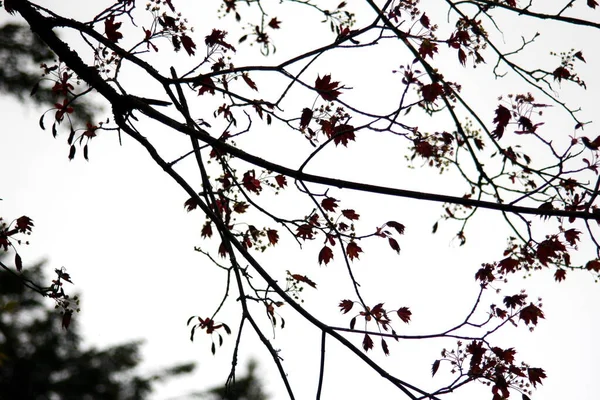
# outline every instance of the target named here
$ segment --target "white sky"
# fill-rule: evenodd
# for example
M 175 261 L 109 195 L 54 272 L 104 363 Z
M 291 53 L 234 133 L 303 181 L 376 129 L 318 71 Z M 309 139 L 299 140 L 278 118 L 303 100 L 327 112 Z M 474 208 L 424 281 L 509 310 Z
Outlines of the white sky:
M 187 197 L 134 142 L 124 137 L 122 148 L 113 134 L 101 134 L 90 146 L 90 163 L 78 156 L 69 163 L 65 134 L 56 140 L 37 126 L 41 111 L 2 97 L 3 132 L 0 136 L 0 168 L 3 172 L 0 212 L 6 219 L 28 214 L 36 223 L 30 246 L 19 249 L 26 264 L 48 257 L 47 272 L 65 265 L 82 295 L 82 313 L 78 315 L 87 345 L 105 346 L 144 337 L 143 368 L 148 371 L 176 362 L 197 361 L 198 367 L 194 377 L 158 387 L 154 399 L 164 399 L 223 383 L 228 375 L 234 334 L 213 358 L 208 337 L 200 331 L 192 344 L 185 323 L 190 315 L 209 315 L 217 304 L 223 289 L 223 276 L 192 248 L 202 243 L 199 232 L 204 219 L 198 211 L 187 213 L 182 206 Z M 361 244 L 365 252 L 354 268 L 369 303 L 384 301 L 392 308 L 409 305 L 413 313 L 413 323 L 396 330 L 400 333 L 434 333 L 457 323 L 467 312 L 479 288 L 472 277 L 481 263 L 500 259 L 507 237 L 498 214 L 483 210 L 467 232 L 467 245 L 461 248 L 451 239 L 459 226 L 444 222 L 435 236 L 431 235 L 431 227 L 443 210 L 440 205 L 332 190 L 331 195 L 341 200 L 342 208 L 354 208 L 360 213 L 364 231 L 393 218 L 407 225 L 407 234 L 400 239 L 401 256 L 376 241 Z M 525 287 L 533 298 L 543 297 L 545 318 L 531 334 L 524 328 L 505 327 L 495 338 L 496 344 L 517 347 L 519 358 L 546 369 L 548 377 L 531 398 L 538 399 L 597 399 L 597 390 L 592 384 L 600 372 L 597 361 L 600 352 L 594 342 L 600 332 L 596 309 L 600 295 L 591 275 L 570 273 L 565 283 L 557 285 L 548 271 L 521 282 L 514 276 L 510 295 Z M 406 169 L 397 142 L 385 137 L 370 138 L 371 133 L 357 137 L 347 150 L 329 151 L 315 161 L 312 171 L 396 187 L 462 195 L 464 190 L 450 177 L 440 176 L 426 168 Z M 283 283 L 286 270 L 307 275 L 317 283 L 319 290 L 304 289 L 305 305 L 319 317 L 335 326 L 347 326 L 349 318 L 336 311 L 339 300 L 354 297 L 338 253 L 333 264 L 319 268 L 316 259 L 321 242 L 308 244 L 302 253 L 281 230 L 283 244 L 257 257 Z M 378 53 L 370 49 L 344 58 L 336 53 L 319 61 L 306 76 L 328 73 L 350 87 L 362 88 L 368 82 L 371 91 L 343 93 L 345 101 L 367 100 L 370 108 L 394 95 L 389 71 L 409 61 L 389 52 Z M 275 347 L 279 348 L 297 399 L 314 398 L 317 385 L 320 333 L 284 307 L 279 311 L 286 320 L 286 329 L 276 331 Z M 354 356 L 329 339 L 323 398 L 400 398 L 396 389 L 367 368 Z M 451 381 L 446 364 L 432 380 L 429 369 L 443 347 L 453 347 L 454 340 L 390 343 L 391 357 L 384 357 L 377 347 L 370 355 L 395 376 L 428 390 Z M 593 53 L 597 32 L 550 29 L 543 35 L 558 51 L 570 49 L 570 41 L 583 48 L 588 63 L 580 70 L 588 85 L 588 92 L 566 88 L 566 98 L 578 101 L 592 120 L 600 83 L 592 73 L 599 55 Z M 237 142 L 258 154 L 269 155 L 288 166 L 295 167 L 311 149 L 296 133 L 281 128 L 268 130 L 258 125 L 248 138 Z M 460 74 L 466 96 L 477 100 L 486 122 L 492 119 L 496 98 L 512 81 L 489 82 L 489 65 L 476 70 L 455 68 L 449 74 Z M 293 19 L 276 14 L 283 22 L 276 55 L 278 60 L 324 40 L 317 27 L 308 35 L 299 18 Z M 262 376 L 273 399 L 285 398 L 285 391 L 266 351 L 248 329 L 241 348 L 241 360 L 257 357 Z M 231 26 L 231 20 L 209 21 L 218 1 L 203 5 L 174 1 L 196 27 L 194 38 L 201 54 L 203 38 L 213 28 Z M 158 141 L 166 153 L 176 158 L 182 147 L 170 131 L 148 128 L 143 133 Z M 285 202 L 268 195 L 258 199 L 283 212 L 292 207 L 308 207 L 294 196 L 283 193 Z M 488 388 L 474 383 L 450 399 L 492 398 Z M 239 313 L 233 300 L 219 319 L 237 331 Z M 556 119 L 547 135 L 571 135 L 572 122 Z M 234 61 L 238 65 L 265 62 L 253 52 L 240 50 Z M 507 44 L 524 29 L 534 32 L 538 27 L 521 23 L 504 31 Z M 127 86 L 141 96 L 153 94 L 146 82 L 132 78 Z M 93 14 L 92 6 L 77 10 L 64 1 L 59 10 L 73 16 Z M 289 114 L 313 103 L 312 96 L 288 103 Z M 278 84 L 252 73 L 260 89 Z M 545 59 L 548 50 L 541 50 L 530 58 Z M 347 336 L 360 348 L 362 335 Z M 194 165 L 189 161 L 181 170 L 188 174 Z M 594 137 L 595 124 L 585 133 Z M 264 320 L 266 336 L 273 337 Z M 169 66 L 172 58 L 160 58 Z M 230 34 L 231 43 L 240 35 Z M 204 115 L 209 122 L 212 110 Z M 187 63 L 187 55 L 178 56 Z

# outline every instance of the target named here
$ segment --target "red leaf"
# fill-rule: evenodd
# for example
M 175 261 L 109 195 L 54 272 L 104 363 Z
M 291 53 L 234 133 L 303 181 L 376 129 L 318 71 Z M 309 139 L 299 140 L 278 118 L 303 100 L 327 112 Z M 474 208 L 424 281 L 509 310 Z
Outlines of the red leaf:
M 72 310 L 65 310 L 63 314 L 62 321 L 62 328 L 67 329 L 68 329 L 71 322 L 72 316 Z
M 385 355 L 388 356 L 390 353 L 386 342 L 382 337 L 381 341 L 382 349 Z
M 247 203 L 243 202 L 236 202 L 233 207 L 233 210 L 237 213 L 241 214 L 245 212 L 249 206 Z
M 435 83 L 421 86 L 421 93 L 424 100 L 429 103 L 433 103 L 439 95 L 443 94 L 443 87 L 439 83 L 435 82 Z
M 570 73 L 566 68 L 561 66 L 561 67 L 556 68 L 553 72 L 554 80 L 558 80 L 560 83 L 563 79 L 567 79 L 571 77 Z
M 105 20 L 105 33 L 107 38 L 111 41 L 116 43 L 117 42 L 123 37 L 122 33 L 118 32 L 118 30 L 122 24 L 121 22 L 114 23 L 116 17 L 112 16 L 111 17 Z
M 570 229 L 563 232 L 566 240 L 571 246 L 576 246 L 576 241 L 580 240 L 579 236 L 581 232 L 573 228 Z
M 210 77 L 205 76 L 201 76 L 194 82 L 195 86 L 201 86 L 198 92 L 198 95 L 202 95 L 206 92 L 208 92 L 214 95 L 215 93 L 215 87 L 216 87 L 213 81 Z
M 338 206 L 337 201 L 335 198 L 327 197 L 321 201 L 321 205 L 325 211 L 335 212 L 335 208 L 339 207 Z
M 201 231 L 201 237 L 211 237 L 213 232 L 212 231 L 211 223 L 210 221 L 206 221 Z
M 501 273 L 505 274 L 508 273 L 512 273 L 516 272 L 519 266 L 519 261 L 516 259 L 509 257 L 507 257 L 499 262 L 498 266 Z
M 440 364 L 440 360 L 435 360 L 432 366 L 432 378 L 436 374 L 439 368 Z
M 313 111 L 312 110 L 308 108 L 304 108 L 301 115 L 300 122 L 300 129 L 303 130 L 308 126 L 311 120 L 313 115 Z
M 464 66 L 466 66 L 466 54 L 462 48 L 460 50 L 459 48 L 458 54 L 459 62 Z
M 495 112 L 497 114 L 492 122 L 497 123 L 497 125 L 493 132 L 493 137 L 500 139 L 503 135 L 505 129 L 509 122 L 511 118 L 511 114 L 509 110 L 505 107 L 501 105 L 499 105 Z
M 29 232 L 31 231 L 33 226 L 34 226 L 32 219 L 26 216 L 20 216 L 16 221 L 16 227 L 19 232 L 24 233 Z
M 528 296 L 524 294 L 517 294 L 519 295 L 507 296 L 505 297 L 503 301 L 507 308 L 515 308 L 519 306 L 521 306 L 525 304 L 525 300 Z
M 346 252 L 350 259 L 352 260 L 355 258 L 359 259 L 359 253 L 363 252 L 361 248 L 356 244 L 357 243 L 353 241 L 348 244 L 346 248 Z
M 588 262 L 585 267 L 587 270 L 591 270 L 595 272 L 600 272 L 600 260 L 592 260 Z
M 429 29 L 430 27 L 430 21 L 428 17 L 427 17 L 425 13 L 420 17 L 420 22 L 425 28 Z
M 272 229 L 268 229 L 267 231 L 267 235 L 269 242 L 271 245 L 275 245 L 278 241 L 279 237 L 277 231 Z
M 405 228 L 406 227 L 402 224 L 395 221 L 389 221 L 385 224 L 395 229 L 400 235 L 404 234 Z
M 537 383 L 538 383 L 542 384 L 541 380 L 547 377 L 545 372 L 543 369 L 539 368 L 528 368 L 528 378 L 535 388 Z
M 363 347 L 365 351 L 371 350 L 373 347 L 373 342 L 369 335 L 367 334 L 366 333 L 363 342 Z
M 252 89 L 256 91 L 258 91 L 257 87 L 254 81 L 253 82 L 247 73 L 244 73 L 243 72 L 242 77 L 248 86 Z
M 184 206 L 187 210 L 187 212 L 189 212 L 197 208 L 198 204 L 196 198 L 192 197 L 185 201 Z
M 432 59 L 434 54 L 438 52 L 438 49 L 437 44 L 427 39 L 424 39 L 421 43 L 420 47 L 419 48 L 419 53 L 421 57 L 425 58 L 429 55 Z
M 257 194 L 259 194 L 261 190 L 261 185 L 260 181 L 255 178 L 255 174 L 254 170 L 250 170 L 245 173 L 242 180 L 242 183 L 247 190 L 254 192 Z
M 15 265 L 18 272 L 20 272 L 22 269 L 23 268 L 21 256 L 17 253 L 15 255 Z
M 219 255 L 223 258 L 225 258 L 227 255 L 227 250 L 225 246 L 224 242 L 221 242 L 221 243 L 218 250 Z
M 327 265 L 333 257 L 333 253 L 332 249 L 327 246 L 324 246 L 321 250 L 318 257 L 319 263 L 320 264 L 323 262 Z
M 392 249 L 396 251 L 399 255 L 400 253 L 400 247 L 398 243 L 395 239 L 390 237 L 391 238 L 388 238 L 389 243 Z
M 308 224 L 302 224 L 304 225 L 300 225 L 297 229 L 297 236 L 305 240 L 308 239 L 313 239 L 313 234 L 314 234 L 312 226 Z
M 410 322 L 410 319 L 412 314 L 408 307 L 402 307 L 397 310 L 397 314 L 398 316 L 403 322 L 408 323 Z
M 342 210 L 342 214 L 347 218 L 351 220 L 358 220 L 359 218 L 359 214 L 355 214 L 357 213 L 355 211 L 351 209 L 346 209 L 348 210 Z
M 338 306 L 342 309 L 340 311 L 344 313 L 345 314 L 349 312 L 353 308 L 354 302 L 350 300 L 342 300 Z
M 519 314 L 519 318 L 527 324 L 531 324 L 530 323 L 537 326 L 538 318 L 544 318 L 544 315 L 540 308 L 531 303 L 521 310 Z
M 356 322 L 356 317 L 353 317 L 350 322 L 350 328 L 351 330 L 355 328 L 354 327 Z
M 303 282 L 316 289 L 316 285 L 315 283 L 305 276 L 298 274 L 292 274 L 291 277 L 298 281 Z
M 587 3 L 588 7 L 595 9 L 596 7 L 597 5 L 598 7 L 598 2 L 595 0 L 587 0 Z
M 275 177 L 275 179 L 279 187 L 282 188 L 286 186 L 287 184 L 286 178 L 285 176 L 280 174 Z
M 339 82 L 331 82 L 331 75 L 327 74 L 322 78 L 318 77 L 315 82 L 315 88 L 324 100 L 328 101 L 332 101 L 336 100 L 341 93 L 338 89 L 340 89 Z
M 559 282 L 560 282 L 566 279 L 566 270 L 562 269 L 557 269 L 555 272 L 554 276 L 556 281 Z
M 333 130 L 326 131 L 326 133 L 329 138 L 333 137 L 334 144 L 337 145 L 341 144 L 347 147 L 349 141 L 354 141 L 355 139 L 354 126 L 346 124 L 342 124 L 334 127 Z
M 230 50 L 235 51 L 234 47 L 228 43 L 224 41 L 224 38 L 227 34 L 227 32 L 215 29 L 214 28 L 210 35 L 205 36 L 205 44 L 210 47 L 218 45 Z
M 267 25 L 273 29 L 280 29 L 280 25 L 281 21 L 278 21 L 276 17 L 273 17 Z
M 583 56 L 582 53 L 582 51 L 579 51 L 574 54 L 574 57 L 580 60 L 581 61 L 586 62 L 586 61 Z
M 196 46 L 194 42 L 190 37 L 185 34 L 182 34 L 181 38 L 181 43 L 188 54 L 188 55 L 192 56 L 195 54 L 195 50 Z

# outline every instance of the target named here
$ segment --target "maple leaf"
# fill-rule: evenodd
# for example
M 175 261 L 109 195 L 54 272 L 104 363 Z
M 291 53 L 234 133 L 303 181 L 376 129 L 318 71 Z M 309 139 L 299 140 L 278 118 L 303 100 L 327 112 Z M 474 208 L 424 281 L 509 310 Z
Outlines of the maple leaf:
M 466 54 L 462 48 L 461 47 L 458 51 L 458 55 L 459 61 L 463 66 L 466 66 L 466 58 L 467 58 Z
M 274 245 L 278 242 L 279 238 L 277 231 L 272 229 L 268 229 L 267 232 L 267 236 L 269 241 L 271 245 Z
M 188 54 L 188 55 L 193 56 L 195 53 L 196 44 L 194 42 L 190 37 L 185 34 L 182 34 L 181 39 L 180 37 L 181 43 Z
M 600 136 L 598 136 L 592 141 L 590 141 L 590 139 L 586 137 L 582 137 L 581 139 L 583 144 L 588 148 L 592 150 L 598 150 L 600 147 Z
M 233 210 L 237 213 L 241 214 L 245 212 L 249 206 L 247 203 L 243 202 L 236 202 L 233 207 Z
M 532 303 L 529 305 L 522 309 L 519 314 L 519 318 L 527 324 L 531 324 L 530 323 L 537 326 L 538 318 L 544 318 L 544 315 L 541 309 Z
M 331 248 L 327 246 L 324 246 L 319 253 L 318 259 L 320 264 L 323 262 L 327 265 L 333 257 L 333 252 Z
M 221 243 L 218 250 L 219 255 L 223 258 L 225 258 L 227 255 L 227 250 L 225 245 L 224 242 L 221 242 Z
M 257 87 L 255 83 L 249 76 L 247 73 L 243 73 L 242 76 L 243 79 L 248 86 L 252 89 L 256 91 L 258 91 Z
M 359 214 L 355 214 L 357 213 L 355 211 L 351 209 L 346 209 L 348 210 L 342 210 L 342 214 L 347 218 L 351 220 L 358 220 L 359 218 Z
M 527 296 L 526 294 L 517 294 L 519 295 L 507 296 L 505 297 L 503 301 L 507 308 L 515 308 L 519 306 L 521 306 L 525 304 L 525 300 Z
M 366 351 L 371 350 L 373 347 L 373 342 L 369 335 L 367 334 L 366 333 L 363 342 L 363 349 Z
M 468 346 L 467 344 L 466 351 L 471 355 L 470 366 L 471 372 L 475 371 L 476 367 L 478 367 L 482 360 L 483 356 L 487 350 L 483 348 L 483 344 L 481 341 L 477 343 L 474 339 Z
M 567 79 L 571 77 L 570 73 L 566 68 L 561 66 L 555 69 L 552 74 L 554 76 L 554 80 L 558 80 L 560 83 L 563 79 Z
M 570 229 L 563 232 L 565 239 L 571 246 L 575 246 L 576 245 L 576 241 L 580 240 L 579 236 L 581 232 L 573 228 Z
M 494 117 L 493 123 L 497 123 L 496 127 L 493 132 L 493 137 L 500 139 L 503 135 L 505 129 L 509 122 L 511 118 L 511 113 L 505 106 L 499 105 L 495 112 L 496 114 L 495 119 Z
M 261 184 L 259 180 L 255 178 L 255 174 L 254 170 L 250 170 L 245 173 L 242 180 L 242 183 L 247 190 L 254 192 L 258 195 L 262 189 Z
M 587 265 L 584 267 L 588 270 L 590 270 L 596 272 L 600 272 L 600 260 L 596 260 L 598 259 L 594 260 L 591 260 L 585 264 Z
M 123 37 L 122 33 L 118 32 L 118 30 L 122 24 L 121 22 L 114 23 L 116 17 L 112 16 L 104 21 L 105 25 L 105 33 L 107 38 L 111 41 L 116 43 Z
M 287 181 L 285 176 L 280 174 L 275 177 L 275 181 L 276 180 L 278 186 L 281 188 L 285 187 L 287 185 Z
M 429 16 L 428 18 L 424 12 L 423 14 L 420 18 L 420 22 L 425 28 L 429 29 L 430 27 L 430 23 Z
M 328 101 L 332 101 L 336 100 L 341 93 L 338 89 L 342 88 L 339 86 L 340 82 L 331 82 L 331 76 L 332 75 L 328 74 L 321 78 L 318 76 L 315 82 L 315 88 L 319 94 L 324 100 Z
M 588 7 L 595 9 L 596 7 L 597 5 L 598 7 L 598 2 L 595 0 L 587 0 L 587 3 Z
M 67 329 L 69 328 L 72 318 L 72 310 L 65 310 L 63 314 L 61 324 L 62 328 Z
M 475 277 L 476 280 L 480 280 L 482 282 L 491 282 L 495 280 L 495 276 L 493 274 L 493 266 L 489 264 L 487 264 L 481 268 L 476 272 Z
M 537 383 L 538 383 L 542 384 L 541 380 L 547 377 L 545 372 L 543 369 L 539 368 L 528 368 L 528 378 L 535 388 Z
M 405 228 L 406 227 L 402 224 L 395 221 L 389 221 L 385 224 L 395 229 L 400 235 L 404 234 Z
M 421 94 L 426 103 L 433 103 L 439 96 L 443 94 L 443 87 L 437 82 L 421 86 Z
M 202 238 L 207 237 L 212 237 L 212 228 L 211 223 L 210 221 L 206 221 L 201 231 L 201 236 Z
M 511 257 L 507 257 L 498 263 L 498 267 L 500 268 L 500 272 L 504 274 L 507 273 L 512 273 L 516 272 L 519 266 L 519 261 Z
M 388 346 L 385 340 L 382 337 L 381 341 L 382 349 L 385 355 L 388 356 L 390 354 Z
M 331 130 L 325 132 L 329 138 L 333 137 L 334 144 L 337 145 L 341 144 L 347 147 L 349 141 L 354 141 L 355 139 L 354 126 L 346 124 L 341 124 L 343 125 L 336 126 Z M 331 135 L 329 134 L 331 131 Z
M 392 249 L 396 251 L 399 255 L 400 253 L 400 247 L 398 243 L 395 239 L 390 237 L 391 238 L 388 238 L 389 243 Z
M 438 48 L 436 43 L 434 43 L 427 39 L 424 39 L 421 43 L 421 44 L 418 51 L 421 56 L 421 57 L 425 58 L 428 56 L 432 59 L 434 54 L 438 52 Z
M 410 322 L 410 320 L 412 313 L 409 309 L 408 307 L 402 307 L 397 310 L 397 314 L 398 316 L 403 322 L 408 323 Z
M 566 270 L 562 269 L 557 269 L 555 272 L 554 277 L 557 282 L 560 282 L 566 279 Z
M 347 246 L 346 248 L 346 252 L 350 259 L 351 261 L 355 258 L 359 259 L 359 253 L 363 252 L 361 248 L 357 245 L 355 241 L 351 241 Z
M 196 208 L 197 208 L 198 204 L 196 198 L 192 197 L 185 201 L 184 206 L 187 210 L 188 213 Z
M 293 274 L 290 276 L 296 280 L 307 284 L 312 287 L 316 289 L 316 283 L 315 283 L 304 275 L 297 274 Z
M 280 25 L 281 21 L 277 20 L 277 19 L 276 17 L 272 18 L 268 24 L 267 25 L 273 29 L 280 29 Z
M 440 360 L 435 360 L 432 366 L 432 378 L 436 374 L 439 368 L 440 364 Z
M 328 197 L 321 201 L 321 205 L 325 211 L 335 212 L 335 208 L 339 207 L 338 206 L 337 202 L 338 200 L 334 198 Z
M 552 237 L 541 242 L 536 250 L 536 254 L 538 259 L 542 265 L 547 266 L 547 263 L 551 261 L 552 258 L 558 257 L 558 253 L 566 251 L 565 247 L 556 237 Z
M 579 51 L 574 54 L 574 57 L 580 60 L 581 61 L 586 62 L 586 61 L 583 56 L 582 51 Z
M 207 92 L 208 92 L 214 95 L 215 93 L 215 87 L 216 87 L 213 81 L 210 77 L 206 76 L 200 76 L 195 80 L 194 85 L 197 86 L 201 86 L 198 92 L 198 95 L 202 95 Z
M 297 229 L 297 236 L 305 240 L 308 239 L 313 239 L 313 234 L 314 234 L 312 226 L 308 224 L 302 224 L 304 225 L 300 225 Z
M 344 313 L 345 314 L 347 313 L 353 308 L 354 302 L 350 300 L 342 300 L 338 306 L 342 309 L 340 311 Z
M 219 45 L 227 49 L 229 49 L 235 52 L 235 48 L 224 40 L 224 39 L 228 32 L 215 29 L 213 29 L 210 35 L 205 36 L 205 44 L 210 47 L 215 47 L 213 46 Z
M 24 233 L 29 232 L 31 231 L 33 226 L 34 226 L 32 219 L 26 216 L 20 216 L 16 221 L 16 227 L 19 232 Z
M 307 108 L 303 108 L 300 120 L 300 129 L 303 130 L 308 126 L 312 118 L 313 114 L 313 113 L 312 109 Z

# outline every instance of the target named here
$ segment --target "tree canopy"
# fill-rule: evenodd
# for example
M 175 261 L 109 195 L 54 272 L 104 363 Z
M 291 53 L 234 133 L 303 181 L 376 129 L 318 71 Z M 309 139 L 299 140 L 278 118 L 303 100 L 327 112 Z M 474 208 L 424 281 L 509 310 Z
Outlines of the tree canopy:
M 187 321 L 191 339 L 204 344 L 215 355 L 226 340 L 233 343 L 230 384 L 235 382 L 238 355 L 247 331 L 254 331 L 275 365 L 289 399 L 299 396 L 286 371 L 285 348 L 279 348 L 273 335 L 295 335 L 295 343 L 303 343 L 303 333 L 285 330 L 290 319 L 302 320 L 321 336 L 320 347 L 307 350 L 321 354 L 313 391 L 319 399 L 326 385 L 329 342 L 336 342 L 409 399 L 440 399 L 482 382 L 495 400 L 518 396 L 528 399 L 548 375 L 544 367 L 525 360 L 503 333 L 512 327 L 531 332 L 546 319 L 541 298 L 518 287 L 522 277 L 546 279 L 549 270 L 559 292 L 574 274 L 590 274 L 592 283 L 600 273 L 598 176 L 600 137 L 589 133 L 594 115 L 584 107 L 582 93 L 594 83 L 594 43 L 600 24 L 594 21 L 597 1 L 527 2 L 514 0 L 414 1 L 225 0 L 201 5 L 172 0 L 97 2 L 82 14 L 51 4 L 44 6 L 25 0 L 4 1 L 4 9 L 22 20 L 57 57 L 42 64 L 41 87 L 49 87 L 57 102 L 39 118 L 39 127 L 65 139 L 68 159 L 93 161 L 94 143 L 112 137 L 138 144 L 180 190 L 182 208 L 203 215 L 196 250 L 222 275 L 213 305 L 204 305 Z M 408 243 L 417 248 L 423 264 L 437 250 L 429 245 L 431 234 L 448 235 L 454 246 L 472 250 L 467 265 L 449 265 L 448 269 L 470 268 L 468 285 L 477 290 L 470 305 L 452 311 L 452 324 L 408 332 L 417 314 L 415 306 L 390 279 L 410 281 L 410 265 L 397 272 Z M 416 340 L 439 346 L 439 355 L 428 360 L 430 367 L 405 377 L 387 369 L 374 352 L 395 358 L 394 347 Z M 21 270 L 20 240 L 33 229 L 32 219 L 23 215 L 0 230 L 0 247 L 15 252 L 15 269 Z M 91 95 L 111 110 L 105 118 L 78 123 L 76 106 Z M 74 312 L 67 293 L 52 291 L 67 318 Z M 469 247 L 472 238 L 494 242 L 493 254 Z M 429 275 L 423 282 L 402 283 L 426 288 L 437 277 Z M 237 315 L 224 311 L 233 305 L 239 307 Z

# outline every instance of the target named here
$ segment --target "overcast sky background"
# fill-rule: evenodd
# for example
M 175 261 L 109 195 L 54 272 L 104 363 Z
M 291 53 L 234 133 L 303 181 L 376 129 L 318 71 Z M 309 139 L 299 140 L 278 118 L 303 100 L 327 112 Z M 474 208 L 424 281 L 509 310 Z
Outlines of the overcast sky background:
M 211 315 L 223 290 L 223 275 L 192 248 L 201 244 L 200 229 L 204 219 L 198 211 L 187 213 L 182 206 L 187 197 L 133 141 L 102 133 L 90 145 L 90 163 L 79 155 L 70 163 L 65 135 L 53 140 L 50 131 L 41 131 L 37 123 L 42 110 L 4 96 L 0 101 L 4 125 L 0 140 L 0 168 L 3 172 L 0 212 L 6 219 L 28 214 L 36 223 L 30 246 L 19 249 L 26 264 L 48 258 L 47 271 L 65 266 L 82 296 L 82 311 L 78 316 L 88 346 L 103 346 L 144 338 L 143 368 L 146 372 L 176 362 L 197 361 L 195 376 L 157 387 L 153 399 L 167 399 L 223 383 L 228 375 L 234 335 L 212 357 L 209 338 L 200 331 L 192 344 L 185 323 L 191 315 Z M 385 301 L 390 308 L 409 306 L 414 314 L 412 324 L 400 326 L 399 333 L 428 333 L 442 331 L 465 317 L 479 289 L 472 276 L 481 263 L 500 259 L 507 233 L 497 212 L 482 211 L 467 231 L 467 244 L 461 248 L 452 238 L 459 226 L 443 223 L 435 236 L 430 228 L 442 212 L 442 205 L 332 190 L 331 195 L 342 200 L 341 207 L 357 209 L 366 231 L 392 218 L 407 225 L 407 234 L 399 240 L 402 252 L 399 257 L 382 241 L 364 242 L 361 261 L 353 267 L 364 289 L 369 302 Z M 532 399 L 597 399 L 598 390 L 591 383 L 597 379 L 600 351 L 594 343 L 600 332 L 597 310 L 600 299 L 598 287 L 591 275 L 570 273 L 565 283 L 557 285 L 549 271 L 506 287 L 504 294 L 512 294 L 522 288 L 543 299 L 546 317 L 531 334 L 523 326 L 503 328 L 495 339 L 498 345 L 516 346 L 519 358 L 546 369 L 548 377 Z M 372 138 L 362 134 L 346 149 L 325 152 L 308 170 L 370 183 L 460 195 L 465 191 L 450 175 L 442 177 L 426 168 L 407 169 L 396 140 L 384 137 Z M 307 275 L 318 283 L 318 290 L 304 289 L 305 306 L 331 325 L 347 326 L 350 318 L 337 312 L 340 299 L 354 298 L 347 277 L 339 278 L 343 267 L 339 254 L 327 268 L 316 264 L 320 242 L 308 244 L 302 253 L 281 231 L 283 244 L 257 257 L 283 283 L 286 270 Z M 376 107 L 395 95 L 389 71 L 412 60 L 397 54 L 392 47 L 388 50 L 367 49 L 345 57 L 337 53 L 322 57 L 306 76 L 331 73 L 334 79 L 362 90 L 368 83 L 370 92 L 344 92 L 343 99 L 356 102 L 367 98 L 366 107 Z M 317 386 L 320 333 L 284 307 L 280 310 L 287 327 L 275 331 L 275 346 L 279 348 L 297 399 L 314 398 Z M 323 398 L 399 398 L 398 391 L 330 339 L 328 343 Z M 435 378 L 430 377 L 431 364 L 444 346 L 453 347 L 453 340 L 390 342 L 391 357 L 384 357 L 377 345 L 370 355 L 391 373 L 427 391 L 453 379 L 444 363 Z M 580 46 L 588 62 L 580 68 L 589 89 L 585 91 L 565 87 L 564 99 L 576 101 L 593 120 L 600 82 L 593 74 L 600 58 L 593 50 L 599 35 L 591 30 L 569 30 L 549 23 L 536 53 L 527 53 L 533 61 L 548 58 L 548 43 L 558 51 Z M 312 148 L 299 135 L 276 125 L 270 130 L 258 124 L 252 134 L 238 144 L 294 168 Z M 304 26 L 297 6 L 289 14 L 274 13 L 283 23 L 273 63 L 331 39 L 322 26 Z M 492 121 L 496 97 L 515 83 L 509 79 L 498 82 L 489 80 L 489 65 L 474 70 L 457 68 L 453 57 L 448 75 L 460 73 L 465 95 L 478 101 L 484 121 Z M 216 1 L 205 2 L 201 9 L 195 2 L 173 2 L 190 20 L 200 55 L 204 36 L 213 28 L 230 28 L 232 19 L 215 20 Z M 285 390 L 269 357 L 252 332 L 247 330 L 239 359 L 258 358 L 261 375 L 273 399 L 285 398 Z M 167 130 L 150 126 L 142 133 L 159 141 L 166 155 L 178 156 L 185 143 Z M 81 2 L 63 1 L 57 10 L 73 17 L 90 16 L 101 9 L 99 1 L 82 9 Z M 278 210 L 307 206 L 285 191 L 280 197 L 267 194 L 258 198 Z M 572 133 L 572 122 L 551 111 L 546 133 L 560 138 Z M 507 46 L 523 32 L 534 33 L 540 26 L 518 21 L 504 31 Z M 492 398 L 488 388 L 475 384 L 448 399 Z M 235 59 L 236 65 L 266 62 L 254 49 L 240 50 Z M 239 313 L 233 300 L 219 318 L 237 331 Z M 132 77 L 126 84 L 140 95 L 153 95 L 152 87 L 127 70 Z M 313 103 L 310 95 L 288 104 L 289 113 Z M 251 75 L 261 90 L 279 82 Z M 595 137 L 597 124 L 590 124 L 585 133 Z M 191 173 L 193 163 L 181 165 L 181 173 Z M 362 335 L 347 335 L 360 348 Z M 163 73 L 173 60 L 161 57 Z M 185 53 L 177 59 L 192 65 Z M 273 337 L 264 319 L 265 334 Z M 350 9 L 362 2 L 348 1 Z M 582 7 L 584 17 L 592 14 Z M 239 35 L 231 33 L 232 43 Z M 214 253 L 210 243 L 203 244 Z

